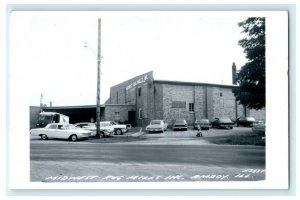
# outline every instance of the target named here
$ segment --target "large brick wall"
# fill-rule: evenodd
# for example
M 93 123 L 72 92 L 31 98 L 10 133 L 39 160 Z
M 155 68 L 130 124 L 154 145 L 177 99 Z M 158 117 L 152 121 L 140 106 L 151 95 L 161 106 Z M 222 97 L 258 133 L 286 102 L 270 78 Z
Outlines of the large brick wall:
M 106 105 L 105 106 L 104 116 L 106 121 L 116 121 L 123 122 L 128 121 L 128 111 L 135 111 L 135 105 L 108 105 L 110 104 Z M 119 113 L 119 115 L 116 115 L 116 113 Z
M 153 103 L 154 107 L 154 119 L 164 119 L 163 104 L 163 95 L 164 97 L 163 89 L 163 85 L 161 84 L 154 84 L 154 105 Z
M 189 103 L 194 103 L 194 90 L 195 90 L 193 86 L 181 85 L 163 84 L 163 117 L 165 121 L 169 124 L 173 124 L 176 119 L 186 119 L 187 123 L 190 124 L 194 123 L 195 116 L 194 115 L 195 113 L 189 111 Z M 171 103 L 175 101 L 187 102 L 185 108 L 173 108 Z
M 136 77 L 112 87 L 110 91 L 110 104 L 118 104 L 131 105 L 131 109 L 136 110 L 136 122 L 138 126 L 146 126 L 152 119 L 164 119 L 167 123 L 172 124 L 176 119 L 185 118 L 189 124 L 193 124 L 196 119 L 207 118 L 212 121 L 217 117 L 221 117 L 225 116 L 234 120 L 238 117 L 248 115 L 252 116 L 258 119 L 265 119 L 265 111 L 245 110 L 243 106 L 237 104 L 232 89 L 236 86 L 199 83 L 180 82 L 170 81 L 160 81 L 153 80 L 153 72 L 149 72 Z M 115 115 L 114 114 L 117 110 L 112 111 L 107 111 L 105 116 L 108 118 Z M 178 107 L 174 106 L 174 102 L 179 103 L 185 102 L 185 107 L 180 106 Z M 194 112 L 189 110 L 189 104 L 194 103 Z M 140 118 L 139 113 L 140 109 L 142 114 L 142 118 Z M 128 110 L 125 109 L 126 117 L 127 117 Z M 142 77 L 148 76 L 146 80 Z M 121 119 L 126 119 L 123 115 Z M 139 95 L 139 90 L 141 91 L 141 95 Z
M 153 71 L 140 75 L 128 80 L 121 83 L 110 88 L 110 100 L 109 104 L 136 104 L 136 99 L 137 87 L 138 87 L 145 83 L 154 81 L 153 80 Z
M 213 107 L 213 117 L 228 117 L 234 120 L 236 117 L 236 107 L 235 98 L 231 88 L 215 87 L 212 88 L 212 93 L 211 93 L 213 101 L 212 105 Z

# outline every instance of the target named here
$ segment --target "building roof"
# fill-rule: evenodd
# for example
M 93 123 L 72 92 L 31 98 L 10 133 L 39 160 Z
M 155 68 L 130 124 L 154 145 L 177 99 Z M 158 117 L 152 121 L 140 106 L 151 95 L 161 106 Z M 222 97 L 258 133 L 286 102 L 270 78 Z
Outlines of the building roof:
M 162 80 L 155 80 L 152 82 L 156 83 L 167 84 L 174 84 L 178 85 L 176 84 L 187 85 L 197 85 L 214 86 L 221 87 L 234 88 L 238 87 L 237 85 L 233 85 L 219 84 L 209 83 L 193 82 L 178 81 Z
M 74 109 L 79 108 L 77 109 L 82 108 L 96 108 L 96 105 L 80 105 L 78 106 L 59 106 L 53 107 L 55 106 L 49 107 L 45 107 L 42 109 Z M 105 105 L 103 104 L 99 105 L 102 107 L 105 107 Z

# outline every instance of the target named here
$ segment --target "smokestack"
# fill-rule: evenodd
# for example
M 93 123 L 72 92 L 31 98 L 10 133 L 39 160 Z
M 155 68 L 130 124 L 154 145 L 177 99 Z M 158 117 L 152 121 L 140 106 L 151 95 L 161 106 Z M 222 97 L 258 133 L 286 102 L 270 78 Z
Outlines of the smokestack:
M 51 100 L 49 104 L 50 106 L 51 107 L 52 107 L 52 103 Z
M 40 107 L 43 107 L 43 94 L 41 94 L 40 99 Z
M 237 82 L 237 75 L 235 62 L 233 62 L 232 67 L 232 84 L 236 84 Z

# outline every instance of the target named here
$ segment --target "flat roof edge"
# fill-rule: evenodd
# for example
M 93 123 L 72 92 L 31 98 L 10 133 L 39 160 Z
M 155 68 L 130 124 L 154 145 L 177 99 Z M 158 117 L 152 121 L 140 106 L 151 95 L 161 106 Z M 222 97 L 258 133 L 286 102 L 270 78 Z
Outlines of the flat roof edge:
M 192 85 L 202 85 L 211 86 L 226 87 L 235 88 L 239 86 L 237 85 L 231 85 L 219 84 L 209 83 L 193 82 L 178 81 L 162 80 L 155 80 L 152 82 L 157 83 L 173 84 L 177 84 Z

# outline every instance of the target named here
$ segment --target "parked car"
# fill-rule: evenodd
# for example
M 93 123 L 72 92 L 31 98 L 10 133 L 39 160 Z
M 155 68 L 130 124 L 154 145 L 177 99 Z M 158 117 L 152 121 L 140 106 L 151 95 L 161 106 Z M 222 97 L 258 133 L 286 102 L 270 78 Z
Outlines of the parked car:
M 111 123 L 107 121 L 104 121 L 100 122 L 100 138 L 103 137 L 107 137 L 114 134 L 114 128 L 111 124 Z
M 111 126 L 109 122 L 100 122 L 100 138 L 105 137 L 107 137 L 113 134 L 114 130 L 112 126 Z M 85 122 L 75 123 L 75 127 L 82 129 L 92 131 L 91 136 L 96 136 L 96 132 L 97 128 L 96 127 L 96 123 Z
M 96 134 L 96 125 L 95 123 L 85 122 L 79 122 L 81 123 L 77 123 L 73 125 L 77 128 L 81 128 L 82 129 L 91 131 L 91 136 L 95 136 Z
M 151 120 L 150 124 L 146 127 L 146 131 L 151 132 L 157 132 L 155 131 L 161 132 L 163 132 L 168 129 L 167 128 L 168 124 L 165 122 L 163 121 L 165 120 Z
M 234 122 L 232 122 L 230 118 L 226 117 L 221 117 L 223 118 L 215 118 L 215 119 L 212 123 L 212 128 L 228 128 L 232 129 L 233 128 Z
M 188 127 L 187 123 L 185 119 L 179 119 L 175 120 L 175 121 L 173 125 L 173 130 L 187 130 L 188 128 Z
M 260 133 L 264 134 L 265 132 L 265 122 L 263 121 L 257 121 L 253 123 L 252 131 L 255 133 Z
M 241 126 L 239 125 L 246 127 L 252 127 L 254 122 L 255 122 L 255 119 L 252 117 L 241 117 L 237 118 L 236 122 L 237 126 Z
M 41 128 L 31 129 L 30 134 L 38 136 L 42 137 L 40 138 L 44 140 L 45 140 L 49 138 L 66 139 L 68 139 L 72 141 L 76 141 L 82 139 L 87 139 L 90 135 L 91 137 L 91 131 L 78 129 L 74 125 L 70 124 L 60 123 L 51 123 L 53 124 L 48 124 L 45 128 Z
M 127 132 L 128 130 L 128 126 L 125 124 L 120 124 L 114 121 L 105 121 L 111 124 L 110 125 L 113 127 L 114 131 L 114 133 L 117 135 L 121 135 Z
M 196 129 L 197 131 L 198 127 L 199 125 L 201 128 L 201 130 L 209 130 L 209 129 L 211 126 L 211 124 L 209 120 L 207 119 L 199 119 L 201 120 L 196 120 L 194 124 L 194 129 Z

